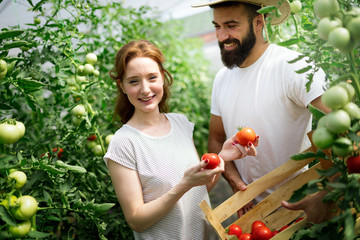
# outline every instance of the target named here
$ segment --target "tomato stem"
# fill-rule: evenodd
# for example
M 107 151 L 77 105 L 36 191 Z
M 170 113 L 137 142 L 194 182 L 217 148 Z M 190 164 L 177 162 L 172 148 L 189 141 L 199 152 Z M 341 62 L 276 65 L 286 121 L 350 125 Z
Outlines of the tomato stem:
M 352 84 L 354 87 L 356 91 L 357 97 L 360 98 L 360 86 L 359 79 L 356 68 L 354 59 L 354 55 L 352 51 L 348 53 L 348 55 L 351 71 L 352 69 L 353 74 L 351 74 L 353 79 Z

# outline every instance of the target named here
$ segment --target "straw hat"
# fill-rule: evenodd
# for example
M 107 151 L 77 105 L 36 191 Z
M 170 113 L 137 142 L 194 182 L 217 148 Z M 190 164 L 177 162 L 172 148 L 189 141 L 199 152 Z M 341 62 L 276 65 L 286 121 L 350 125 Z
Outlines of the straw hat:
M 271 25 L 278 25 L 286 21 L 289 16 L 290 16 L 291 12 L 290 5 L 288 1 L 289 0 L 284 0 L 280 6 L 278 4 L 279 0 L 214 0 L 214 1 L 198 3 L 199 4 L 193 4 L 192 7 L 199 7 L 210 6 L 221 3 L 226 2 L 234 1 L 237 2 L 241 2 L 262 6 L 266 6 L 273 5 L 279 8 L 281 15 L 280 17 L 272 16 L 271 21 Z

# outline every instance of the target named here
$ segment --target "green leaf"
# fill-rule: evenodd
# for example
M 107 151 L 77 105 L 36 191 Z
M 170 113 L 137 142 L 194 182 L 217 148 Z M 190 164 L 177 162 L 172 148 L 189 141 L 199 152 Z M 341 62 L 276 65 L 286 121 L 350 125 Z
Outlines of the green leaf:
M 20 78 L 22 79 L 17 79 L 17 82 L 20 88 L 22 88 L 25 92 L 29 93 L 31 92 L 35 92 L 43 88 L 43 87 L 47 85 L 43 83 L 32 79 L 30 78 Z
M 25 47 L 30 48 L 31 46 L 32 45 L 28 42 L 23 40 L 17 40 L 19 41 L 15 41 L 8 43 L 4 44 L 3 49 L 7 50 L 15 48 Z
M 50 236 L 51 234 L 52 233 L 48 233 L 36 231 L 30 231 L 28 235 L 29 237 L 36 238 L 36 239 L 39 238 L 46 238 Z
M 273 5 L 269 6 L 267 6 L 262 8 L 257 11 L 257 12 L 261 14 L 265 14 L 278 9 L 277 8 L 277 7 Z
M 295 72 L 299 74 L 307 72 L 313 68 L 311 67 L 313 66 L 309 65 L 308 66 L 299 70 L 295 71 Z
M 16 222 L 11 216 L 8 212 L 6 208 L 2 205 L 0 205 L 0 214 L 1 220 L 2 220 L 7 224 L 8 224 L 12 226 L 16 226 Z
M 312 152 L 307 152 L 303 153 L 299 153 L 294 155 L 292 155 L 289 157 L 293 160 L 302 160 L 312 158 L 316 158 L 318 155 L 316 153 Z
M 99 212 L 104 212 L 112 208 L 115 204 L 113 203 L 105 203 L 101 204 L 94 204 L 92 208 L 93 208 L 94 211 Z
M 326 113 L 319 109 L 315 107 L 311 104 L 308 105 L 309 110 L 314 116 L 315 118 L 320 119 L 322 117 L 326 115 Z
M 0 34 L 0 39 L 12 38 L 18 36 L 22 34 L 25 30 L 10 30 L 6 31 L 1 31 Z
M 283 46 L 290 46 L 298 43 L 301 41 L 297 38 L 293 38 L 282 42 L 279 42 L 278 45 Z

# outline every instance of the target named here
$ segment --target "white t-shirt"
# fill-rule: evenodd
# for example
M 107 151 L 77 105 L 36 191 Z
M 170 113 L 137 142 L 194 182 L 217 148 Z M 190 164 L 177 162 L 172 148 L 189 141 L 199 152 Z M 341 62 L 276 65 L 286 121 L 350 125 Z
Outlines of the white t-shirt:
M 150 136 L 126 124 L 121 127 L 115 134 L 104 157 L 105 164 L 110 160 L 114 161 L 126 167 L 137 171 L 142 185 L 144 201 L 146 203 L 156 199 L 166 193 L 178 183 L 183 176 L 186 169 L 191 166 L 199 162 L 199 157 L 193 143 L 193 132 L 194 124 L 190 122 L 184 115 L 173 113 L 165 114 L 171 124 L 171 130 L 167 135 L 158 137 Z M 197 239 L 216 239 L 216 234 L 206 220 L 204 215 L 198 204 L 204 200 L 210 204 L 206 186 L 198 186 L 189 190 L 161 220 L 143 232 L 134 232 L 135 239 L 166 239 L 171 240 L 180 239 L 184 240 Z
M 255 63 L 248 67 L 231 69 L 225 68 L 221 69 L 216 76 L 213 85 L 211 105 L 211 113 L 222 118 L 227 139 L 236 134 L 238 126 L 252 127 L 259 137 L 259 144 L 256 157 L 249 156 L 235 161 L 236 166 L 244 182 L 249 184 L 289 160 L 289 156 L 302 151 L 311 145 L 306 134 L 311 130 L 311 114 L 307 108 L 308 104 L 324 92 L 323 87 L 325 83 L 325 75 L 323 70 L 316 72 L 310 91 L 308 93 L 305 85 L 308 81 L 307 73 L 299 74 L 294 72 L 309 65 L 304 59 L 292 64 L 287 62 L 297 58 L 299 54 L 286 48 L 270 44 L 264 53 Z M 260 201 L 276 188 L 271 188 L 255 200 Z

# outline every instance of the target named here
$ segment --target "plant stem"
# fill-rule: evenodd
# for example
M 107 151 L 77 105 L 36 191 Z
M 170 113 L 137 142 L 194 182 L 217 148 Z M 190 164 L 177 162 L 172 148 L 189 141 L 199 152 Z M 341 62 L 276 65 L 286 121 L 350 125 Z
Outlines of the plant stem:
M 356 93 L 359 99 L 360 97 L 360 88 L 359 77 L 357 71 L 357 69 L 355 65 L 354 55 L 352 51 L 348 53 L 348 55 L 350 66 L 352 73 L 352 75 L 351 73 L 353 79 L 352 84 L 354 86 Z

